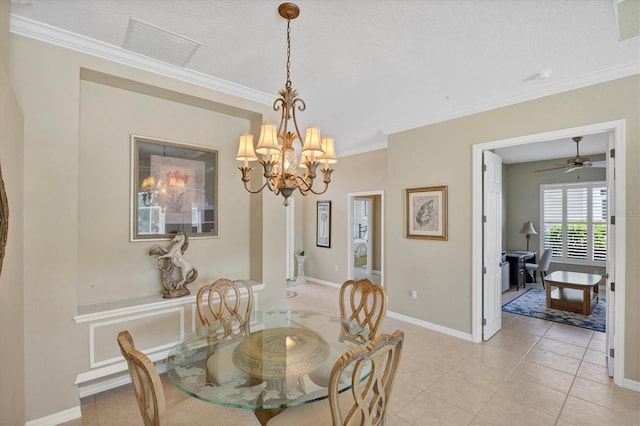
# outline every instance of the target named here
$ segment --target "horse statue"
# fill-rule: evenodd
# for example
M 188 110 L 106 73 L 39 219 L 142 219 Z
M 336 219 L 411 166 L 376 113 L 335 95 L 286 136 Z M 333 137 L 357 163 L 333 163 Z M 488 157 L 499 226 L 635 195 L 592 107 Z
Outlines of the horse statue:
M 163 293 L 163 298 L 175 298 L 191 294 L 186 285 L 194 281 L 198 275 L 197 269 L 190 264 L 183 256 L 189 245 L 188 238 L 183 232 L 177 232 L 167 248 L 157 246 L 150 249 L 149 256 L 158 255 L 158 267 L 162 274 L 162 281 L 165 289 Z M 180 269 L 181 280 L 174 279 L 174 268 Z

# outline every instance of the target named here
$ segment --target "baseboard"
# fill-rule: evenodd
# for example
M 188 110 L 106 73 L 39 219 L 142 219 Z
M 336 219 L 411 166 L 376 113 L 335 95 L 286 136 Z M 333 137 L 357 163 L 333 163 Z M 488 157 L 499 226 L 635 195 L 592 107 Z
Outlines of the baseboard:
M 394 312 L 387 311 L 387 316 L 412 324 L 420 326 L 425 328 L 468 341 L 473 341 L 470 333 L 461 332 L 457 330 L 431 323 Z M 315 283 L 339 289 L 341 285 L 332 282 L 320 280 L 312 277 L 307 277 L 308 280 Z
M 312 277 L 307 276 L 307 280 L 317 284 L 319 284 L 335 288 L 341 288 L 341 285 L 336 283 L 331 282 L 317 279 Z
M 629 379 L 623 378 L 622 382 L 621 383 L 621 387 L 622 387 L 638 392 L 640 392 L 640 382 Z
M 61 424 L 70 421 L 81 418 L 82 414 L 80 405 L 45 417 L 33 420 L 25 422 L 25 426 L 53 426 Z
M 80 398 L 82 398 L 93 395 L 112 389 L 125 385 L 131 382 L 130 374 L 126 373 L 115 377 L 104 379 L 98 380 L 94 382 L 86 384 L 80 384 L 78 387 L 78 393 Z
M 110 376 L 107 378 L 103 378 L 97 379 L 88 383 L 82 383 L 78 385 L 78 389 L 79 397 L 82 398 L 100 393 L 112 389 L 131 383 L 131 378 L 128 370 L 121 374 Z M 154 363 L 159 374 L 162 374 L 166 372 L 166 364 L 163 359 L 158 362 Z
M 411 317 L 407 316 L 397 313 L 388 311 L 386 316 L 396 319 L 425 328 L 448 335 L 465 340 L 473 342 L 472 334 L 463 332 L 453 329 L 428 322 Z

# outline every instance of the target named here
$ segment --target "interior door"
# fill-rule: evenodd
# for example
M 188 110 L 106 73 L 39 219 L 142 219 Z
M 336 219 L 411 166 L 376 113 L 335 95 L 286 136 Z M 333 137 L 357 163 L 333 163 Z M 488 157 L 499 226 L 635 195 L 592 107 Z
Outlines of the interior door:
M 483 158 L 484 169 L 483 176 L 483 289 L 483 339 L 488 340 L 501 329 L 501 323 L 502 313 L 501 309 L 502 293 L 501 285 L 502 217 L 502 158 L 490 151 L 483 151 Z
M 606 303 L 606 346 L 608 375 L 613 378 L 614 370 L 614 365 L 612 356 L 614 345 L 615 323 L 615 293 L 611 288 L 611 283 L 615 283 L 615 270 L 614 266 L 615 252 L 615 227 L 612 223 L 611 216 L 615 214 L 615 158 L 610 156 L 610 150 L 607 150 L 606 163 L 607 167 L 606 171 L 607 183 L 607 210 L 609 219 L 607 222 L 607 251 L 605 291 Z M 609 145 L 611 149 L 614 145 L 614 136 L 612 132 L 609 136 L 610 140 Z

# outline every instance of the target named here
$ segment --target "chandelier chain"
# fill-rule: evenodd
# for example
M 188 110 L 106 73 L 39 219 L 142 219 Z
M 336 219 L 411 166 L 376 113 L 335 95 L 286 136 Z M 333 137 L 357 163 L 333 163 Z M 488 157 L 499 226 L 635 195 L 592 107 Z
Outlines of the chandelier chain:
M 286 67 L 287 75 L 286 84 L 286 88 L 290 88 L 292 84 L 290 78 L 290 58 L 291 48 L 290 44 L 291 44 L 290 40 L 291 28 L 290 26 L 291 20 L 289 17 L 287 20 L 287 58 Z

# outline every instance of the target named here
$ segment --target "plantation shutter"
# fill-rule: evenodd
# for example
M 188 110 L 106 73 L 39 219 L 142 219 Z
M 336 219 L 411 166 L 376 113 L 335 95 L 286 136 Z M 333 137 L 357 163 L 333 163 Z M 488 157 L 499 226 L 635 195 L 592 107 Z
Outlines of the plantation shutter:
M 541 211 L 544 249 L 551 248 L 553 252 L 553 257 L 555 261 L 583 264 L 601 264 L 607 260 L 607 249 L 606 225 L 607 217 L 607 195 L 605 182 L 593 182 L 589 183 L 541 185 Z
M 566 216 L 567 220 L 566 239 L 566 257 L 570 259 L 575 259 L 586 260 L 588 247 L 587 240 L 587 213 L 588 193 L 587 188 L 566 188 Z
M 594 239 L 593 244 L 593 261 L 606 261 L 607 257 L 607 218 L 608 214 L 607 209 L 607 190 L 606 186 L 597 186 L 592 188 L 592 231 Z
M 544 206 L 543 213 L 543 227 L 544 249 L 552 248 L 553 252 L 553 257 L 563 257 L 564 252 L 563 247 L 563 190 L 550 188 L 543 192 L 543 202 Z

